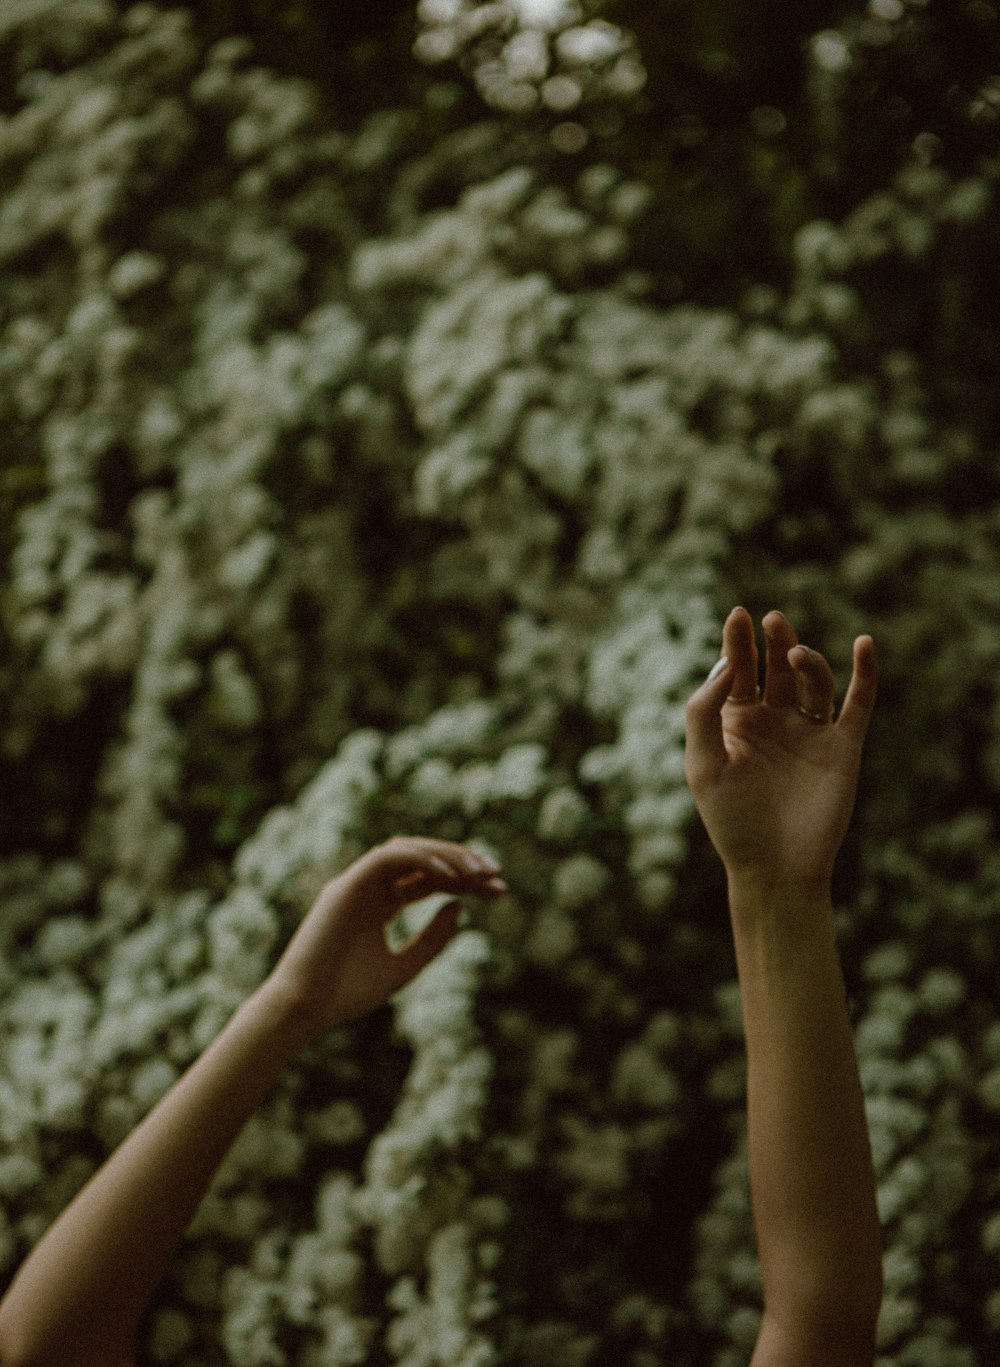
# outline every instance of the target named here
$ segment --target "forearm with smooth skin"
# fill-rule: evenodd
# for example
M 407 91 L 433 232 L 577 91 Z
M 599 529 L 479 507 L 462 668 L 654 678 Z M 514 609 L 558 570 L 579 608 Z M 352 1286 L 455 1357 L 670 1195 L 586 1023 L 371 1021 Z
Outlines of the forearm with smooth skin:
M 86 1184 L 28 1256 L 0 1304 L 0 1359 L 6 1367 L 119 1367 L 130 1362 L 137 1327 L 154 1290 L 225 1154 L 247 1121 L 264 1100 L 281 1073 L 308 1042 L 308 1031 L 295 1009 L 265 985 L 238 1009 L 220 1034 Z
M 881 1245 L 872 1158 L 829 896 L 823 889 L 763 886 L 730 879 L 729 893 L 748 1058 L 748 1126 L 752 1202 L 764 1287 L 764 1326 L 753 1363 L 797 1361 L 819 1367 L 826 1363 L 863 1363 L 873 1361 L 875 1324 L 882 1295 Z M 810 1358 L 809 1335 L 814 1329 L 823 1355 Z

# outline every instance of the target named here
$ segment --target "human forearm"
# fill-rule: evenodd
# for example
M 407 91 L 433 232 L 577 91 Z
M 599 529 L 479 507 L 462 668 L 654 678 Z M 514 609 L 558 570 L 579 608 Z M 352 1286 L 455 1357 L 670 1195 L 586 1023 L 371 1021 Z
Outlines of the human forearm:
M 232 1142 L 308 1039 L 307 1028 L 290 1004 L 266 984 L 240 1007 L 217 1038 L 97 1172 L 29 1255 L 0 1305 L 0 1358 L 11 1367 L 100 1367 L 128 1360 L 138 1323 L 158 1281 Z
M 871 637 L 855 638 L 851 679 L 839 715 L 834 719 L 835 679 L 823 655 L 801 644 L 787 619 L 775 610 L 765 616 L 765 684 L 759 686 L 759 658 L 752 618 L 738 607 L 725 620 L 722 657 L 687 705 L 686 775 L 710 837 L 726 868 L 748 1055 L 748 1118 L 752 1199 L 764 1285 L 764 1315 L 752 1367 L 871 1367 L 881 1291 L 881 1254 L 873 1171 L 861 1089 L 835 940 L 829 886 L 834 862 L 853 810 L 863 744 L 877 693 L 877 662 Z
M 427 838 L 398 836 L 373 849 L 325 886 L 264 984 L 241 1006 L 217 1038 L 98 1171 L 31 1252 L 0 1305 L 0 1362 L 5 1367 L 129 1367 L 136 1329 L 156 1285 L 233 1140 L 301 1049 L 329 1028 L 364 1015 L 404 986 L 449 942 L 460 906 L 455 894 L 500 897 L 507 890 L 495 863 L 461 845 Z M 408 903 L 443 891 L 452 898 L 396 952 L 386 942 L 385 927 Z
M 748 1117 L 752 1200 L 763 1276 L 766 1313 L 799 1325 L 840 1323 L 846 1334 L 873 1333 L 881 1296 L 881 1248 L 870 1147 L 828 892 L 817 886 L 776 886 L 730 879 L 729 891 L 748 1056 Z

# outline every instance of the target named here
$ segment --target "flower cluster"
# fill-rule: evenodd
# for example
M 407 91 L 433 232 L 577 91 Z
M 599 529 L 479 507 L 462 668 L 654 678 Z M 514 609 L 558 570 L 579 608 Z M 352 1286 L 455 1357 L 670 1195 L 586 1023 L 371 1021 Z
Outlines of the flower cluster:
M 602 18 L 584 19 L 583 7 L 575 0 L 450 0 L 421 0 L 416 9 L 419 28 L 413 54 L 427 65 L 457 60 L 472 75 L 481 98 L 489 107 L 520 117 L 540 109 L 565 116 L 598 99 L 626 101 L 643 89 L 648 78 L 633 34 Z

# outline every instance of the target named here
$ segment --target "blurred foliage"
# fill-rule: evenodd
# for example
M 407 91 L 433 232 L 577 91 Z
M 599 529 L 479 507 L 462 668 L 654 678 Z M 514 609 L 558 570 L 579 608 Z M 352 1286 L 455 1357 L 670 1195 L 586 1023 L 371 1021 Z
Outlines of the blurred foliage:
M 728 607 L 781 608 L 842 670 L 857 632 L 876 635 L 882 676 L 857 813 L 837 869 L 840 933 L 877 1164 L 888 1257 L 879 1367 L 964 1367 L 997 1356 L 998 1266 L 1000 641 L 997 264 L 1000 23 L 993 3 L 572 4 L 542 32 L 506 3 L 114 5 L 108 0 L 12 0 L 0 13 L 0 782 L 18 800 L 0 809 L 0 1265 L 9 1272 L 57 1209 L 260 978 L 323 877 L 398 829 L 478 841 L 502 856 L 514 895 L 482 912 L 394 1009 L 334 1035 L 289 1075 L 226 1167 L 149 1319 L 151 1361 L 484 1367 L 487 1363 L 734 1367 L 748 1360 L 760 1308 L 743 1139 L 743 1053 L 720 874 L 682 783 L 683 701 L 713 661 Z
M 837 217 L 892 177 L 914 152 L 961 175 L 995 150 L 1000 101 L 997 79 L 1000 19 L 991 0 L 877 0 L 865 7 L 850 0 L 811 0 L 792 9 L 776 0 L 749 8 L 726 0 L 695 5 L 688 0 L 588 0 L 580 9 L 636 36 L 649 80 L 625 112 L 607 97 L 585 112 L 588 143 L 575 156 L 545 151 L 544 138 L 535 137 L 534 156 L 543 156 L 546 179 L 566 182 L 584 157 L 598 155 L 657 189 L 647 223 L 634 242 L 637 261 L 653 273 L 664 303 L 689 296 L 702 302 L 731 301 L 740 285 L 787 279 L 792 236 L 804 223 L 818 216 Z M 329 5 L 323 0 L 193 0 L 187 7 L 207 44 L 231 33 L 248 36 L 271 67 L 314 81 L 336 126 L 354 130 L 367 114 L 399 103 L 401 94 L 419 106 L 434 76 L 412 61 L 417 6 L 390 0 L 361 5 Z M 824 32 L 841 34 L 854 57 L 844 70 L 810 73 L 810 41 Z M 465 127 L 477 113 L 466 82 L 448 80 L 434 114 L 453 128 Z M 528 119 L 528 133 L 544 132 L 543 119 Z M 836 85 L 835 102 L 826 97 L 823 84 Z M 115 0 L 124 13 L 130 0 Z

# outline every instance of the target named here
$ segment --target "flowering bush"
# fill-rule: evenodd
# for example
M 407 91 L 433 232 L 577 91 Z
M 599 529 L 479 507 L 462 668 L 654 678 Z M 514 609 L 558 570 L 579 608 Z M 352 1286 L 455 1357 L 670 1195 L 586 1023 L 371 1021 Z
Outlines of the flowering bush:
M 598 159 L 555 185 L 504 124 L 531 111 L 635 92 L 641 65 L 633 35 L 566 7 L 532 28 L 517 5 L 420 4 L 417 55 L 424 64 L 461 57 L 496 117 L 422 147 L 413 110 L 378 111 L 353 135 L 330 130 L 313 86 L 257 65 L 239 38 L 203 48 L 186 11 L 72 0 L 12 0 L 0 25 L 0 55 L 17 79 L 0 127 L 0 374 L 3 780 L 19 797 L 2 819 L 0 985 L 5 1033 L 0 1074 L 0 1264 L 7 1276 L 49 1221 L 259 983 L 321 881 L 395 830 L 474 840 L 502 858 L 513 895 L 472 915 L 447 951 L 384 1012 L 328 1035 L 284 1080 L 231 1152 L 150 1315 L 145 1350 L 152 1362 L 442 1367 L 745 1362 L 756 1331 L 760 1292 L 745 1172 L 742 1045 L 721 884 L 683 783 L 683 703 L 716 657 L 721 619 L 733 602 L 784 609 L 843 668 L 856 632 L 874 632 L 884 673 L 857 816 L 840 864 L 841 931 L 888 1243 L 881 1362 L 959 1366 L 979 1360 L 1000 1334 L 996 1144 L 1000 1059 L 994 1004 L 1000 774 L 996 421 L 973 350 L 997 352 L 975 294 L 975 272 L 997 223 L 996 162 L 953 171 L 917 155 L 842 215 L 799 225 L 787 285 L 753 285 L 727 308 L 657 302 L 631 256 L 656 197 L 649 185 Z M 832 142 L 866 38 L 849 24 L 815 37 L 811 93 Z M 445 203 L 423 209 L 412 188 L 439 175 L 460 185 Z M 503 33 L 503 58 L 479 65 L 490 26 Z

